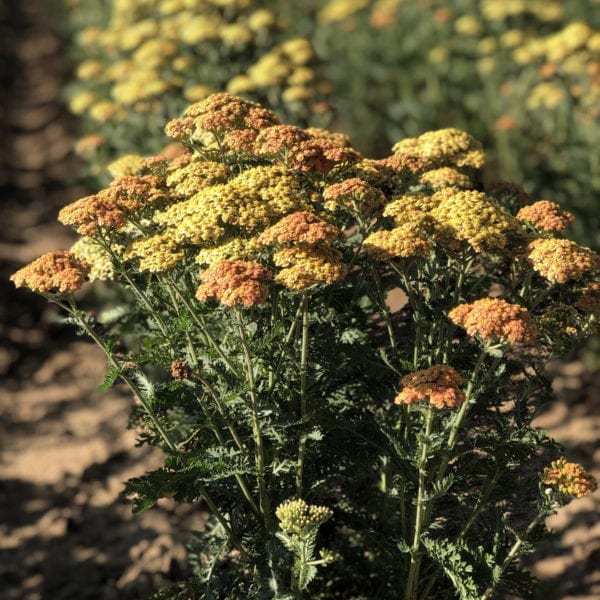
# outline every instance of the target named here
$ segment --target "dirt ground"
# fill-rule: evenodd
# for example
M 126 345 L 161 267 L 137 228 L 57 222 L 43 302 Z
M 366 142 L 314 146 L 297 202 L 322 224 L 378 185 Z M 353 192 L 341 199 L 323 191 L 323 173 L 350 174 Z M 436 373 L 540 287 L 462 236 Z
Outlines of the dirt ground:
M 176 506 L 168 501 L 140 516 L 132 516 L 128 503 L 118 497 L 124 481 L 160 464 L 160 456 L 148 449 L 135 448 L 135 433 L 127 429 L 131 398 L 117 389 L 102 393 L 95 390 L 103 378 L 105 364 L 100 352 L 61 324 L 57 313 L 42 300 L 14 288 L 6 279 L 18 267 L 47 251 L 67 248 L 74 241 L 70 233 L 54 221 L 58 207 L 85 193 L 79 186 L 65 183 L 76 166 L 70 151 L 72 144 L 71 125 L 59 102 L 60 82 L 69 70 L 62 57 L 60 38 L 50 30 L 41 12 L 43 0 L 30 0 L 26 3 L 7 3 L 0 25 L 0 37 L 4 38 L 2 81 L 2 105 L 0 172 L 2 235 L 0 253 L 0 598 L 11 600 L 130 599 L 146 597 L 163 584 L 181 578 L 185 570 L 185 538 L 191 532 L 204 526 L 203 506 Z M 555 534 L 527 564 L 542 581 L 539 597 L 547 600 L 600 598 L 600 490 L 593 495 L 573 502 L 547 523 Z M 569 459 L 581 462 L 600 479 L 600 373 L 589 373 L 580 359 L 555 364 L 557 399 L 536 420 L 566 446 Z

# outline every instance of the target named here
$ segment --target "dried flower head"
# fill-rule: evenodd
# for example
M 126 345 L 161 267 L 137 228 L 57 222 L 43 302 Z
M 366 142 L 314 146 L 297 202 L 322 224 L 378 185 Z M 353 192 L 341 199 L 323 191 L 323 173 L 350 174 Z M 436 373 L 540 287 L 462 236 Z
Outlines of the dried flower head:
M 280 504 L 276 510 L 276 515 L 280 522 L 281 529 L 287 534 L 301 538 L 305 538 L 311 534 L 317 529 L 333 515 L 333 511 L 327 507 L 315 505 L 309 505 L 302 499 L 288 500 Z
M 589 494 L 596 490 L 597 483 L 593 476 L 586 471 L 582 466 L 576 463 L 569 463 L 565 458 L 561 458 L 552 462 L 549 467 L 545 468 L 541 477 L 542 484 L 556 486 L 559 492 L 565 495 L 575 497 L 581 497 Z
M 202 273 L 202 279 L 204 283 L 199 286 L 196 292 L 196 298 L 204 303 L 213 297 L 226 306 L 234 306 L 239 305 L 250 307 L 264 303 L 268 297 L 269 289 L 266 281 L 272 279 L 270 271 L 258 263 L 235 260 L 224 260 L 213 265 Z
M 79 289 L 87 280 L 90 268 L 88 263 L 78 258 L 71 251 L 53 251 L 45 254 L 11 275 L 10 280 L 14 282 L 16 287 L 26 287 L 35 292 L 42 293 L 48 292 L 61 294 L 73 292 Z
M 581 246 L 571 240 L 551 238 L 539 238 L 528 245 L 529 252 L 527 259 L 535 271 L 552 283 L 563 283 L 570 280 L 579 279 L 588 272 L 596 272 L 600 270 L 600 256 L 589 248 Z
M 322 221 L 315 214 L 305 211 L 298 211 L 283 218 L 274 225 L 264 230 L 258 237 L 258 243 L 265 246 L 293 244 L 306 244 L 311 245 L 319 243 L 328 243 L 340 237 L 342 233 L 339 229 L 334 226 Z
M 116 179 L 102 192 L 106 197 L 114 203 L 117 208 L 128 214 L 132 214 L 149 207 L 155 207 L 167 202 L 169 198 L 168 191 L 164 179 L 155 175 L 143 175 L 139 176 L 123 176 Z
M 179 381 L 191 378 L 192 372 L 188 362 L 185 360 L 173 360 L 171 364 L 171 375 L 174 380 Z
M 520 209 L 515 217 L 521 221 L 528 222 L 537 229 L 548 232 L 559 232 L 567 228 L 574 220 L 574 215 L 567 211 L 563 211 L 557 203 L 545 200 L 541 200 Z
M 447 365 L 435 365 L 427 369 L 417 371 L 404 376 L 401 381 L 403 388 L 393 401 L 397 404 L 412 404 L 427 400 L 438 409 L 449 408 L 456 408 L 462 405 L 465 400 L 465 394 L 459 389 L 463 382 L 462 378 L 456 370 Z
M 484 298 L 469 304 L 462 304 L 451 310 L 448 315 L 452 322 L 466 329 L 467 333 L 472 336 L 477 336 L 484 340 L 509 342 L 510 343 L 533 343 L 537 336 L 537 331 L 526 308 L 501 299 L 491 298 Z

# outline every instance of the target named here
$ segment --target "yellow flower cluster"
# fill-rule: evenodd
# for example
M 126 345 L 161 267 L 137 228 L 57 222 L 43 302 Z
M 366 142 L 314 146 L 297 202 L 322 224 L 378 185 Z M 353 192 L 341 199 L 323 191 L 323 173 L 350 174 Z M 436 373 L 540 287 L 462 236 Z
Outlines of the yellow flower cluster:
M 427 132 L 416 138 L 407 138 L 395 144 L 392 151 L 396 154 L 414 154 L 419 155 L 432 162 L 433 165 L 463 167 L 481 168 L 485 161 L 485 155 L 479 142 L 466 132 L 452 128 Z
M 90 267 L 88 263 L 76 257 L 71 251 L 56 251 L 45 254 L 16 272 L 9 278 L 18 287 L 26 287 L 35 292 L 42 293 L 48 292 L 61 294 L 73 292 L 79 289 L 87 279 Z
M 283 531 L 288 534 L 303 539 L 314 532 L 321 525 L 333 516 L 333 511 L 327 507 L 307 504 L 304 500 L 300 499 L 288 500 L 280 504 L 276 510 L 276 515 L 280 522 L 280 526 Z
M 351 209 L 357 214 L 363 216 L 372 215 L 380 210 L 385 203 L 385 197 L 382 191 L 376 188 L 365 181 L 357 177 L 353 177 L 326 187 L 323 192 L 324 208 L 330 212 L 334 212 L 341 208 Z
M 527 259 L 535 271 L 552 283 L 564 283 L 570 280 L 579 279 L 588 273 L 600 271 L 600 256 L 589 248 L 581 246 L 571 240 L 551 238 L 541 238 L 535 240 L 528 245 L 529 251 Z
M 363 251 L 377 260 L 382 261 L 399 258 L 406 258 L 423 259 L 427 258 L 430 254 L 432 247 L 422 226 L 419 223 L 409 222 L 400 225 L 389 231 L 385 230 L 376 231 L 368 235 L 363 242 Z
M 73 244 L 70 250 L 77 258 L 89 264 L 90 268 L 88 276 L 89 281 L 100 280 L 110 280 L 114 278 L 114 270 L 112 260 L 110 256 L 106 250 L 92 238 L 88 237 L 82 237 Z
M 435 193 L 433 198 L 438 204 L 431 210 L 431 214 L 436 221 L 436 236 L 444 243 L 452 245 L 454 240 L 467 243 L 477 252 L 495 252 L 504 250 L 513 236 L 522 231 L 520 224 L 512 215 L 483 192 L 473 191 L 461 191 L 454 188 L 446 188 Z
M 138 268 L 141 271 L 154 272 L 160 272 L 165 271 L 173 267 L 185 258 L 185 253 L 179 248 L 174 239 L 165 233 L 161 233 L 137 240 L 133 242 L 123 256 L 125 260 L 139 259 Z
M 463 382 L 461 375 L 454 369 L 447 365 L 435 365 L 427 369 L 417 371 L 404 376 L 401 381 L 403 388 L 393 401 L 397 404 L 412 404 L 427 400 L 438 409 L 460 407 L 466 399 L 464 392 L 459 389 Z
M 439 190 L 444 188 L 453 187 L 463 189 L 470 189 L 474 187 L 470 178 L 455 168 L 449 167 L 443 167 L 424 172 L 419 178 L 419 183 L 428 185 L 435 190 Z
M 526 308 L 501 299 L 491 298 L 484 298 L 469 304 L 462 304 L 451 310 L 448 315 L 449 319 L 454 323 L 466 329 L 467 333 L 472 336 L 477 336 L 484 340 L 495 341 L 533 343 L 537 337 L 537 331 Z
M 541 477 L 542 484 L 556 486 L 559 492 L 568 496 L 577 497 L 581 497 L 589 494 L 597 489 L 597 483 L 593 476 L 586 471 L 580 464 L 568 462 L 565 458 L 561 458 L 552 462 L 549 467 L 545 468 Z
M 369 6 L 371 0 L 329 0 L 317 15 L 317 21 L 322 24 L 345 23 L 350 27 L 349 19 L 357 13 Z
M 271 101 L 286 107 L 291 114 L 300 113 L 305 116 L 312 112 L 312 106 L 322 100 L 329 91 L 328 84 L 317 76 L 313 70 L 315 55 L 311 45 L 306 39 L 298 38 L 281 42 L 281 26 L 272 10 L 261 8 L 255 0 L 239 2 L 216 2 L 212 0 L 171 0 L 164 2 L 153 0 L 112 0 L 104 8 L 106 25 L 87 27 L 80 32 L 77 41 L 85 58 L 77 67 L 78 88 L 70 99 L 71 110 L 77 114 L 86 114 L 96 121 L 124 121 L 132 110 L 139 114 L 164 110 L 164 98 L 169 96 L 178 111 L 178 97 L 194 102 L 200 100 L 219 90 L 226 89 L 262 100 L 268 95 Z M 77 21 L 77 9 L 73 8 L 72 20 Z
M 532 15 L 543 21 L 553 21 L 560 20 L 563 16 L 562 0 L 481 0 L 479 6 L 481 13 L 485 19 L 490 20 L 505 21 L 513 17 L 528 14 Z

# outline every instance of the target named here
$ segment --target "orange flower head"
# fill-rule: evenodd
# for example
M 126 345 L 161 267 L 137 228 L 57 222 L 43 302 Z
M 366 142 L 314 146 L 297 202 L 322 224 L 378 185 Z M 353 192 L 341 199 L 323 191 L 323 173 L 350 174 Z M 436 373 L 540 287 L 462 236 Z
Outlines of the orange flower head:
M 537 337 L 537 331 L 527 309 L 516 304 L 512 304 L 502 299 L 484 298 L 469 304 L 462 304 L 451 310 L 448 315 L 452 322 L 466 329 L 467 333 L 472 336 L 477 336 L 484 340 L 501 341 L 512 343 L 533 343 Z
M 530 205 L 524 207 L 520 209 L 516 216 L 521 221 L 529 222 L 537 229 L 547 232 L 559 232 L 567 228 L 574 220 L 574 215 L 567 211 L 563 211 L 558 204 L 547 200 L 541 200 Z
M 403 388 L 393 401 L 397 404 L 412 404 L 427 400 L 438 409 L 460 407 L 466 399 L 464 392 L 459 389 L 463 382 L 462 378 L 456 370 L 447 365 L 435 365 L 427 369 L 417 371 L 404 376 L 401 381 Z
M 385 196 L 382 191 L 374 187 L 365 181 L 357 177 L 353 177 L 326 187 L 323 192 L 324 206 L 326 210 L 335 211 L 339 206 L 343 206 L 353 208 L 359 212 L 367 215 L 372 214 L 382 208 L 386 201 Z
M 328 243 L 340 237 L 342 233 L 338 228 L 322 221 L 315 215 L 306 211 L 298 211 L 283 218 L 274 225 L 264 230 L 259 236 L 257 240 L 259 244 L 266 246 L 275 245 L 298 244 L 304 244 L 313 245 L 319 243 Z
M 241 306 L 250 307 L 264 303 L 268 296 L 269 289 L 266 281 L 272 279 L 270 271 L 258 263 L 238 260 L 223 260 L 206 269 L 202 275 L 204 283 L 199 286 L 196 293 L 196 297 L 201 303 L 213 298 L 227 306 Z
M 565 458 L 561 458 L 552 462 L 549 467 L 544 469 L 541 479 L 542 483 L 549 485 L 556 486 L 559 492 L 568 496 L 577 497 L 581 497 L 589 494 L 597 488 L 597 483 L 593 476 L 584 470 L 582 466 L 576 463 L 569 463 Z
M 126 213 L 102 190 L 97 194 L 85 197 L 66 206 L 59 212 L 58 220 L 64 224 L 73 227 L 81 236 L 94 236 L 102 230 L 115 231 L 124 226 L 127 222 Z
M 579 245 L 571 240 L 552 238 L 539 238 L 528 244 L 529 252 L 527 259 L 535 271 L 552 283 L 563 283 L 570 280 L 579 279 L 586 273 L 600 271 L 600 256 L 589 248 Z
M 90 269 L 90 265 L 85 261 L 78 259 L 71 251 L 57 251 L 47 253 L 30 263 L 13 274 L 10 278 L 14 283 L 16 287 L 26 287 L 35 292 L 69 293 L 78 290 L 87 280 Z

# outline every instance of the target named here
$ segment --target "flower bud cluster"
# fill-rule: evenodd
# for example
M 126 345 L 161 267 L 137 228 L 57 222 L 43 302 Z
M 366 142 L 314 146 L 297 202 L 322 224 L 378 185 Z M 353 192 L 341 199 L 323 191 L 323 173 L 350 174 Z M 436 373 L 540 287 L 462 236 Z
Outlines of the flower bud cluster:
M 283 531 L 289 535 L 304 539 L 314 532 L 325 522 L 333 516 L 333 511 L 327 507 L 307 504 L 304 500 L 300 499 L 288 500 L 280 504 L 276 510 L 276 515 L 280 522 L 280 526 Z
M 401 381 L 403 388 L 393 401 L 397 404 L 412 404 L 427 400 L 438 409 L 460 407 L 465 400 L 465 394 L 459 389 L 463 382 L 462 378 L 456 370 L 447 365 L 435 365 L 427 369 L 417 371 L 404 376 Z

